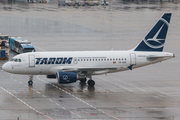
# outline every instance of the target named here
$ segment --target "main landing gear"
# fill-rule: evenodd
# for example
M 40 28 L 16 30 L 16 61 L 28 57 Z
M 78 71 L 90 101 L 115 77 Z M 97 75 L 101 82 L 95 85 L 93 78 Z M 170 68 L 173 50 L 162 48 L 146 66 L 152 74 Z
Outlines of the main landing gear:
M 89 86 L 94 86 L 95 85 L 95 81 L 91 79 L 93 78 L 90 76 L 86 76 L 89 78 L 88 82 L 87 82 Z M 82 84 L 83 83 L 84 83 L 88 80 L 86 78 L 82 80 L 80 80 Z
M 85 78 L 80 80 L 81 83 L 86 83 L 87 80 L 86 77 Z
M 33 75 L 29 75 L 29 78 L 28 85 L 31 86 L 33 85 Z
M 88 80 L 88 85 L 90 86 L 94 86 L 95 85 L 95 81 L 93 80 Z

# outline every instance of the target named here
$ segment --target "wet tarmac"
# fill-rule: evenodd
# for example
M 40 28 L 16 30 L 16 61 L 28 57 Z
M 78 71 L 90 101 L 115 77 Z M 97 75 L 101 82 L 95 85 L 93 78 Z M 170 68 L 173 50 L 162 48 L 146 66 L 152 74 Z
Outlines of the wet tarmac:
M 34 83 L 32 88 L 27 84 L 29 77 L 25 75 L 10 74 L 5 72 L 0 68 L 0 120 L 44 120 L 46 119 L 55 120 L 115 120 L 179 120 L 180 118 L 180 60 L 180 8 L 180 4 L 169 2 L 159 3 L 147 3 L 126 2 L 112 1 L 109 6 L 87 6 L 73 7 L 71 6 L 59 7 L 55 4 L 24 4 L 20 3 L 10 4 L 4 4 L 0 3 L 0 32 L 13 36 L 20 36 L 32 42 L 37 51 L 52 51 L 103 50 L 127 50 L 136 46 L 148 31 L 155 23 L 164 12 L 172 12 L 172 16 L 164 51 L 175 53 L 175 58 L 156 64 L 124 72 L 97 76 L 92 76 L 96 83 L 95 87 L 89 87 L 85 84 L 81 84 L 78 82 L 64 85 L 58 84 L 56 79 L 47 79 L 46 76 L 34 75 Z M 9 51 L 10 58 L 17 54 Z M 0 66 L 7 61 L 0 60 Z

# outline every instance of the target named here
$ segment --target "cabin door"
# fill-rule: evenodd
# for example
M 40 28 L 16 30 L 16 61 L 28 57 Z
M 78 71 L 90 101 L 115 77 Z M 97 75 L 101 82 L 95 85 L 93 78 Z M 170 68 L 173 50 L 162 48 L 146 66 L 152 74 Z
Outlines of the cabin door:
M 134 53 L 130 53 L 130 65 L 136 65 L 136 54 Z
M 29 55 L 29 67 L 35 67 L 35 56 L 33 55 Z
M 74 58 L 74 64 L 77 64 L 78 62 L 78 60 L 75 56 Z

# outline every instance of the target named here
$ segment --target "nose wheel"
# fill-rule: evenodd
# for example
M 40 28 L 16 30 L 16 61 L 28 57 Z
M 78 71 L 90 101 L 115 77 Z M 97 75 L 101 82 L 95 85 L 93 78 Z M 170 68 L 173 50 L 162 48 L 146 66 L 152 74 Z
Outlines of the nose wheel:
M 33 75 L 29 75 L 29 78 L 28 85 L 31 86 L 33 85 Z
M 31 80 L 29 80 L 28 83 L 29 86 L 32 86 L 33 85 L 33 81 Z

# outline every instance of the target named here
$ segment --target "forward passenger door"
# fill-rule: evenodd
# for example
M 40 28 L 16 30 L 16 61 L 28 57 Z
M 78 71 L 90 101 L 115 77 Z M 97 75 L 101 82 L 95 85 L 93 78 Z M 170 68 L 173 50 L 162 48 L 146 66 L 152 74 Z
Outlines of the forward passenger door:
M 33 55 L 29 55 L 29 67 L 35 67 L 35 56 Z

